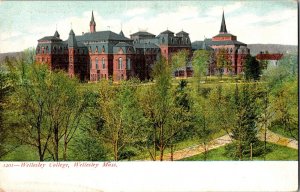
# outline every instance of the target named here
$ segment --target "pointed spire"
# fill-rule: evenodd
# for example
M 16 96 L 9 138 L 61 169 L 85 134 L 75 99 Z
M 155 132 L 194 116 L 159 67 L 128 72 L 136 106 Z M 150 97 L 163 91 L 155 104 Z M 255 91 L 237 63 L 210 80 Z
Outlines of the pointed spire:
M 96 24 L 94 19 L 93 10 L 92 13 L 90 24 L 90 32 L 92 33 L 96 32 Z
M 124 32 L 123 34 L 122 28 L 119 34 L 120 36 L 125 37 Z
M 220 33 L 227 33 L 226 25 L 225 21 L 224 12 L 223 10 L 222 20 L 221 24 Z
M 91 21 L 90 22 L 90 26 L 92 24 L 96 24 L 94 20 L 93 10 L 92 12 Z

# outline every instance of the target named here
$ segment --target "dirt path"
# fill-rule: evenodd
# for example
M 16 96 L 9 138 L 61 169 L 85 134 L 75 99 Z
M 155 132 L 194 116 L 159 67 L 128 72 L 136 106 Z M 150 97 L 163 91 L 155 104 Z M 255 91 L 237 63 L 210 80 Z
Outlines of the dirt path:
M 267 130 L 267 142 L 273 143 L 275 144 L 284 146 L 295 149 L 298 149 L 298 141 L 293 139 L 288 138 L 281 135 L 273 132 L 269 130 Z M 264 133 L 263 131 L 258 134 L 258 138 L 262 141 L 264 141 Z
M 298 149 L 298 141 L 288 138 L 273 132 L 269 130 L 267 130 L 267 142 L 268 142 L 284 146 L 295 149 Z M 200 145 L 197 145 L 193 146 L 180 150 L 174 152 L 173 156 L 173 160 L 178 160 L 200 154 L 204 152 L 204 147 L 201 143 Z M 208 144 L 208 150 L 211 150 L 225 145 L 231 143 L 231 141 L 230 136 L 227 134 L 223 136 L 213 140 Z M 171 154 L 169 153 L 164 155 L 164 160 L 171 160 Z M 262 132 L 258 134 L 258 136 L 259 140 L 264 141 L 264 136 L 263 132 Z M 159 160 L 159 156 L 157 156 L 156 159 Z
M 197 145 L 193 146 L 180 150 L 174 152 L 173 156 L 173 160 L 178 160 L 200 154 L 204 152 L 204 147 L 201 143 L 200 145 Z M 230 143 L 231 141 L 230 137 L 228 134 L 213 140 L 208 143 L 208 150 L 211 150 L 225 145 Z M 164 156 L 164 160 L 171 160 L 171 154 L 169 153 L 165 155 Z M 159 160 L 159 156 L 157 156 L 156 159 Z

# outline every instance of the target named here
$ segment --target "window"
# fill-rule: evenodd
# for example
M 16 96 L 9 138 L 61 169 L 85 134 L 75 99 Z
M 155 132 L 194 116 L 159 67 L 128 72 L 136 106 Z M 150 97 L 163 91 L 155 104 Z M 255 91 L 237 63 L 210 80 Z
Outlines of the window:
M 90 69 L 92 69 L 92 59 L 90 59 Z
M 121 70 L 122 68 L 122 58 L 119 58 L 118 63 L 118 69 Z
M 128 58 L 126 64 L 126 66 L 127 70 L 131 70 L 131 62 L 130 58 Z
M 105 60 L 106 59 L 102 58 L 102 69 L 105 69 Z
M 98 58 L 96 58 L 96 70 L 98 70 Z

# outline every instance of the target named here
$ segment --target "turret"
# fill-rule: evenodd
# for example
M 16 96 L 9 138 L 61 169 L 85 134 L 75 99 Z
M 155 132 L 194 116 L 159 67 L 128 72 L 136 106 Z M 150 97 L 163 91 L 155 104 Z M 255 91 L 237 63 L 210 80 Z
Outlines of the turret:
M 60 38 L 60 35 L 56 29 L 54 36 L 55 37 Z
M 73 77 L 75 73 L 74 68 L 75 63 L 74 61 L 75 53 L 75 49 L 77 46 L 77 42 L 75 36 L 75 34 L 71 28 L 71 30 L 69 34 L 68 42 L 69 58 L 68 73 L 70 77 Z

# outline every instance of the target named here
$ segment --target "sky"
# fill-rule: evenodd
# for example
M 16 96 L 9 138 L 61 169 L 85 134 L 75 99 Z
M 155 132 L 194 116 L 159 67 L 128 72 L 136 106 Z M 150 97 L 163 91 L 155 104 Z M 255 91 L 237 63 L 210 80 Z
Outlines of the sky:
M 210 38 L 218 34 L 220 29 L 222 14 L 224 9 L 227 31 L 230 33 L 237 36 L 237 40 L 247 44 L 260 43 L 266 44 L 269 43 L 275 44 L 298 45 L 298 40 L 297 1 L 293 0 L 267 0 L 263 1 L 253 0 L 233 1 L 199 0 L 187 1 L 183 0 L 171 1 L 164 0 L 158 1 L 24 1 L 6 1 L 0 0 L 0 53 L 20 51 L 30 47 L 36 47 L 37 40 L 45 36 L 52 36 L 57 28 L 62 39 L 67 40 L 71 27 L 77 36 L 89 30 L 89 25 L 92 10 L 93 10 L 96 24 L 96 31 L 110 30 L 118 34 L 122 30 L 127 37 L 138 31 L 146 31 L 156 35 L 167 29 L 175 33 L 183 30 L 189 33 L 192 42 L 206 38 Z

